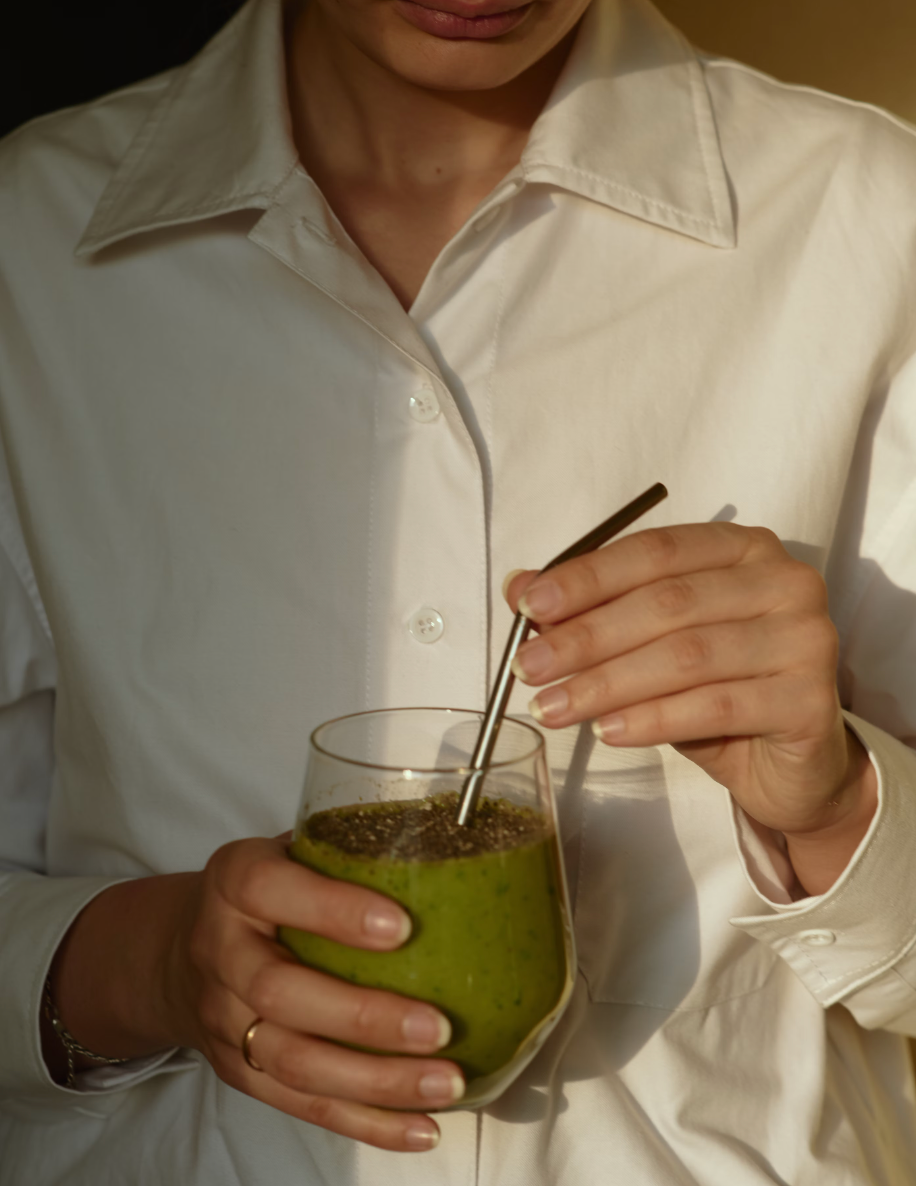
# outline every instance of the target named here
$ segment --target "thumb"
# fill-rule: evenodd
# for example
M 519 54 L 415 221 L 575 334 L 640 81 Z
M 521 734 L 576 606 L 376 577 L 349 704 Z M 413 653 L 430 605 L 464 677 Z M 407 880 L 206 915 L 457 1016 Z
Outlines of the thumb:
M 508 573 L 504 580 L 501 593 L 515 614 L 518 610 L 518 603 L 523 594 L 532 583 L 537 575 L 537 570 L 529 570 L 517 569 Z

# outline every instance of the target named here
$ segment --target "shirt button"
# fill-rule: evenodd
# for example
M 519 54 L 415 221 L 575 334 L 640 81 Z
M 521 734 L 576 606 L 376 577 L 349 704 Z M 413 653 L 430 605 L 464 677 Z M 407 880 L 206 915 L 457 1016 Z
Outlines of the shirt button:
M 800 933 L 797 937 L 799 942 L 810 947 L 825 947 L 833 945 L 836 941 L 836 936 L 833 931 L 825 929 L 816 929 Z
M 444 621 L 440 613 L 432 607 L 422 607 L 411 616 L 408 625 L 409 632 L 416 641 L 425 644 L 431 644 L 441 638 L 444 632 Z
M 426 387 L 418 390 L 410 397 L 410 414 L 414 420 L 423 423 L 431 423 L 439 417 L 441 409 L 439 401 L 433 389 Z

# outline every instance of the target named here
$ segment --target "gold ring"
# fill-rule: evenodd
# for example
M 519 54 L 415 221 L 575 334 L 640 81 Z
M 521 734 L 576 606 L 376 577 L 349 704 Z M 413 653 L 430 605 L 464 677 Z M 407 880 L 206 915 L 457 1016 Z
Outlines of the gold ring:
M 258 1072 L 263 1072 L 263 1068 L 254 1059 L 251 1052 L 251 1045 L 256 1031 L 263 1019 L 257 1016 L 245 1032 L 241 1045 L 241 1050 L 246 1063 L 254 1070 Z

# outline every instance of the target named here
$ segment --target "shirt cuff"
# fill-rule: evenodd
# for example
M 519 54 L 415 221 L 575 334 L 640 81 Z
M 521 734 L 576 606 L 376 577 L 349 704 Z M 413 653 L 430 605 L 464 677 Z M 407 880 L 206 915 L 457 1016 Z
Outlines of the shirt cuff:
M 86 1069 L 76 1074 L 76 1091 L 82 1094 L 96 1094 L 124 1090 L 146 1080 L 159 1071 L 170 1072 L 195 1067 L 196 1062 L 177 1048 L 169 1050 L 116 1065 L 107 1065 Z
M 102 891 L 127 879 L 95 877 L 52 878 L 36 874 L 19 872 L 0 876 L 0 949 L 3 953 L 3 974 L 0 981 L 0 1101 L 35 1101 L 76 1106 L 88 1095 L 96 1096 L 121 1091 L 159 1073 L 196 1067 L 194 1058 L 170 1050 L 117 1066 L 103 1066 L 78 1073 L 76 1091 L 57 1085 L 50 1076 L 42 1055 L 39 1020 L 45 982 L 56 950 L 78 914 Z
M 916 944 L 916 915 L 912 903 L 914 875 L 913 854 L 916 849 L 916 753 L 896 739 L 850 713 L 843 713 L 848 726 L 862 742 L 878 775 L 878 808 L 868 830 L 844 872 L 827 893 L 797 901 L 797 888 L 781 836 L 755 825 L 733 801 L 733 823 L 738 851 L 750 884 L 768 911 L 763 915 L 731 919 L 732 924 L 770 946 L 785 961 L 825 1008 L 839 1002 L 881 977 L 901 961 Z

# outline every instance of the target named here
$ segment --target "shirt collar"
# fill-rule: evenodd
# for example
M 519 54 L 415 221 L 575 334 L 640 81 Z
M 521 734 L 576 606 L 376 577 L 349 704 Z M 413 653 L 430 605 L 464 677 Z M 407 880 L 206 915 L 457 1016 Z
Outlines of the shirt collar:
M 719 247 L 735 246 L 735 226 L 727 179 L 702 70 L 691 48 L 646 0 L 592 0 L 559 83 L 533 129 L 520 164 L 526 180 L 557 185 L 641 219 Z M 251 0 L 198 56 L 177 71 L 136 135 L 98 203 L 76 251 L 82 257 L 137 233 L 252 208 L 266 209 L 297 163 L 286 102 L 282 0 Z
M 691 46 L 647 0 L 592 0 L 564 70 L 545 109 L 535 125 L 521 161 L 525 179 L 556 184 L 631 215 L 721 248 L 735 246 L 736 229 L 727 177 L 703 70 Z
M 137 233 L 188 223 L 244 209 L 270 207 L 274 195 L 297 164 L 286 99 L 282 0 L 251 0 L 194 59 L 174 72 L 170 82 L 134 138 L 101 197 L 75 252 L 86 255 Z

